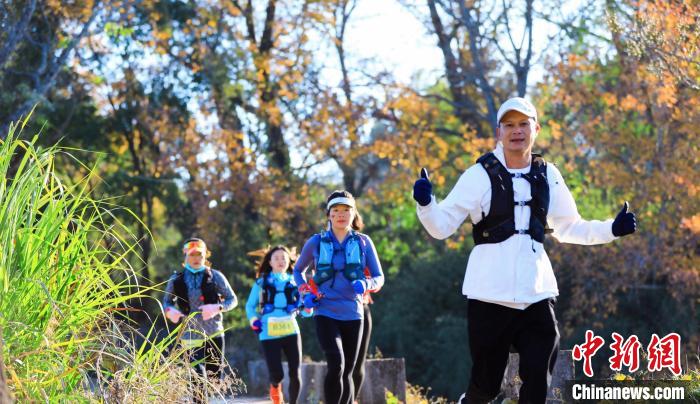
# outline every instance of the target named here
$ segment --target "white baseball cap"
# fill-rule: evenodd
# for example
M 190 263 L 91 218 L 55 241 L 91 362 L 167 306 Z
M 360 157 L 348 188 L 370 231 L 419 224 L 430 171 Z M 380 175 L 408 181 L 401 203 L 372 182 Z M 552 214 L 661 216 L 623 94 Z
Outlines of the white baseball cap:
M 527 100 L 521 97 L 513 97 L 504 102 L 499 109 L 497 115 L 497 125 L 501 122 L 502 117 L 509 111 L 517 111 L 529 117 L 534 118 L 535 122 L 537 122 L 537 112 L 533 104 Z
M 345 197 L 338 197 L 331 199 L 327 204 L 327 208 L 325 208 L 329 211 L 334 205 L 336 205 L 340 204 L 349 206 L 353 208 L 355 208 L 355 204 L 354 199 L 349 198 Z

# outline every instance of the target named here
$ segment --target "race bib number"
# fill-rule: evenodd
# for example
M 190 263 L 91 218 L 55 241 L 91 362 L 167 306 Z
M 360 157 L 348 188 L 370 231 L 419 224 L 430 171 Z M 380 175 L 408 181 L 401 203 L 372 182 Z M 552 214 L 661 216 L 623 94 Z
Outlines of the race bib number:
M 268 317 L 268 335 L 273 337 L 280 336 L 284 336 L 296 333 L 295 327 L 295 323 L 294 319 L 290 316 L 286 316 L 284 317 Z

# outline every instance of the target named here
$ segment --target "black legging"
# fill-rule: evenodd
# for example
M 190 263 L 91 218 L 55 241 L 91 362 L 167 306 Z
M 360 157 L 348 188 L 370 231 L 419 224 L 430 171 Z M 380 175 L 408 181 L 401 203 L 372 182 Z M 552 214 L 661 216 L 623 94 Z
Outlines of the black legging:
M 357 361 L 352 375 L 355 398 L 359 397 L 362 385 L 365 375 L 365 364 L 367 357 L 372 328 L 372 319 L 369 304 L 364 304 L 364 313 L 362 337 L 361 339 Z
M 299 398 L 300 386 L 301 382 L 300 377 L 301 347 L 301 338 L 299 334 L 296 334 L 285 337 L 266 340 L 261 341 L 270 377 L 270 383 L 276 386 L 282 382 L 284 376 L 282 364 L 282 358 L 281 354 L 283 351 L 288 361 L 289 379 L 289 388 L 288 395 L 290 404 L 296 404 Z
M 492 400 L 499 394 L 504 372 L 508 362 L 510 346 L 513 345 L 519 353 L 519 375 L 523 383 L 520 389 L 520 402 L 537 403 L 545 403 L 549 385 L 557 356 L 559 344 L 559 334 L 554 310 L 555 298 L 550 298 L 532 304 L 524 310 L 518 310 L 495 304 L 472 299 L 468 300 L 468 327 L 469 343 L 472 360 L 471 380 L 466 395 L 466 401 L 470 403 L 487 403 Z
M 354 390 L 351 376 L 357 359 L 362 332 L 362 320 L 350 320 L 346 321 L 336 320 L 325 316 L 315 315 L 316 327 L 318 340 L 325 354 L 327 362 L 327 373 L 324 384 L 324 395 L 326 404 L 352 404 L 354 400 Z
M 210 378 L 210 380 L 221 379 L 223 378 L 224 357 L 223 354 L 225 347 L 225 342 L 223 334 L 213 337 L 207 337 L 201 347 L 195 348 L 190 351 L 190 362 L 203 361 L 194 367 L 201 376 Z M 206 386 L 201 383 L 197 382 L 195 387 L 194 398 L 195 402 L 206 402 L 207 393 Z
M 223 353 L 225 348 L 224 335 L 218 335 L 218 336 L 206 338 L 204 344 L 200 347 L 193 349 L 191 355 L 191 362 L 199 361 L 203 359 L 205 360 L 199 364 L 195 368 L 199 374 L 203 376 L 207 375 L 213 378 L 221 378 L 223 375 L 223 368 L 224 364 L 223 359 Z

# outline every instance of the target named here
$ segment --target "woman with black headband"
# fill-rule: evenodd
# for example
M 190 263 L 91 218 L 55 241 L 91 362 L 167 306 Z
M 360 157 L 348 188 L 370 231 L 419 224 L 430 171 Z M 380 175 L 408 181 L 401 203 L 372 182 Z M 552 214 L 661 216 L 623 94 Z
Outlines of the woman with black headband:
M 326 207 L 328 226 L 326 231 L 314 235 L 305 243 L 294 269 L 294 276 L 300 291 L 304 296 L 304 307 L 314 307 L 317 336 L 326 357 L 328 370 L 324 384 L 325 403 L 330 404 L 351 404 L 354 400 L 354 391 L 352 375 L 358 357 L 363 327 L 363 295 L 366 290 L 382 288 L 384 277 L 375 248 L 369 236 L 358 232 L 363 228 L 362 220 L 356 208 L 355 199 L 348 191 L 335 191 L 328 197 Z M 315 270 L 313 277 L 306 278 L 305 272 L 311 265 Z M 364 271 L 367 267 L 370 276 L 366 277 Z
M 190 359 L 192 363 L 199 362 L 195 369 L 206 379 L 208 373 L 216 379 L 223 379 L 224 355 L 223 312 L 233 309 L 237 304 L 237 299 L 228 281 L 220 271 L 213 269 L 207 259 L 210 254 L 204 241 L 198 238 L 191 238 L 186 241 L 183 247 L 184 261 L 184 270 L 171 276 L 166 287 L 163 305 L 166 317 L 173 323 L 177 323 L 184 317 L 194 314 L 185 325 L 182 341 L 185 346 L 191 349 Z M 206 394 L 203 386 L 196 393 L 195 402 L 206 401 Z

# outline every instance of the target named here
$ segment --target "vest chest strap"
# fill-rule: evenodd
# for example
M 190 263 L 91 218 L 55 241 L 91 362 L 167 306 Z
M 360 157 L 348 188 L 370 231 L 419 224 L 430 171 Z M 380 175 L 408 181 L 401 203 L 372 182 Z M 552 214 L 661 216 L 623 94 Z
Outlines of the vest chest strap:
M 533 154 L 529 172 L 521 172 L 511 173 L 507 169 L 493 153 L 488 153 L 477 160 L 487 172 L 491 186 L 491 208 L 488 214 L 483 216 L 481 221 L 474 225 L 473 236 L 476 245 L 487 243 L 500 243 L 515 234 L 530 235 L 535 241 L 544 242 L 544 235 L 550 233 L 547 228 L 547 214 L 549 203 L 549 186 L 547 180 L 546 162 L 539 155 Z M 531 185 L 531 200 L 515 200 L 514 180 L 512 178 L 524 179 Z M 515 222 L 516 206 L 530 206 L 531 212 L 528 227 L 524 229 L 518 230 Z

